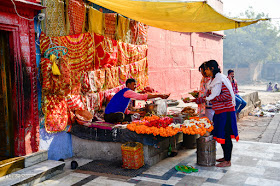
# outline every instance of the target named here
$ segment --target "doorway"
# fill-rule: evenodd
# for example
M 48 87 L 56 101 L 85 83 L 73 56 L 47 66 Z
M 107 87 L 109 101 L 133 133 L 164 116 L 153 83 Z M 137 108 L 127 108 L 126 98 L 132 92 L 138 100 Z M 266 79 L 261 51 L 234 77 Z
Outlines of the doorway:
M 12 38 L 11 32 L 0 30 L 0 161 L 9 158 L 14 157 L 14 147 L 13 143 L 14 139 L 13 131 L 12 106 L 12 98 L 11 77 L 13 66 L 13 61 L 11 55 L 11 47 L 10 43 Z

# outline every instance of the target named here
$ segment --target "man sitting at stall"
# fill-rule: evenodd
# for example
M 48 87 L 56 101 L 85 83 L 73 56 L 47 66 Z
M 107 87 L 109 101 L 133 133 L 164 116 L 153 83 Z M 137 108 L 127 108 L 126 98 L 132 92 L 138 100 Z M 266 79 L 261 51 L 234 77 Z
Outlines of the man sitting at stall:
M 131 78 L 126 80 L 126 88 L 123 89 L 116 93 L 112 98 L 108 104 L 105 110 L 105 113 L 104 118 L 106 122 L 115 123 L 121 122 L 124 121 L 131 121 L 131 115 L 135 113 L 139 113 L 142 117 L 146 114 L 144 110 L 139 112 L 135 111 L 131 111 L 127 108 L 131 100 L 131 99 L 140 100 L 145 100 L 160 97 L 158 98 L 166 99 L 171 95 L 169 94 L 141 94 L 134 92 L 136 88 L 136 80 Z

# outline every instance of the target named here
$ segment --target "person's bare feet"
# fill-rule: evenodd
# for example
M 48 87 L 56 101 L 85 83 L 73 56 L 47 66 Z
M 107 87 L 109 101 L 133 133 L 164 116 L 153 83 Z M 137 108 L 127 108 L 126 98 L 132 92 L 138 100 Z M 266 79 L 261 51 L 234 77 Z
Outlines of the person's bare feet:
M 229 161 L 224 161 L 216 165 L 216 167 L 230 167 L 231 166 L 231 162 Z
M 218 162 L 224 162 L 226 160 L 224 158 L 220 158 L 220 159 L 215 160 Z

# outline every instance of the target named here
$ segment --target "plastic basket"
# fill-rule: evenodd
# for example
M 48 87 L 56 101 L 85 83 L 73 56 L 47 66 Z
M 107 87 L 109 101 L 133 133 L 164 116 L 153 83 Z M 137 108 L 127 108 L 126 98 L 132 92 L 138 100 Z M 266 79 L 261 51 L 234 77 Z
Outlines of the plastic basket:
M 121 147 L 122 153 L 122 158 L 123 166 L 121 167 L 128 169 L 138 169 L 144 165 L 143 144 L 136 142 L 128 142 L 124 144 L 123 143 Z

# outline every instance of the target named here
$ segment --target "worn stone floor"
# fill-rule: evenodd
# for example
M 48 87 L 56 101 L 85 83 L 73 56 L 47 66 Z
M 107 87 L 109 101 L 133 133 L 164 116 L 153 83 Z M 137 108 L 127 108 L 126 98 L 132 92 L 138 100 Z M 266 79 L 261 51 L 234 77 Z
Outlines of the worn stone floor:
M 280 185 L 280 144 L 244 141 L 240 141 L 238 142 L 234 142 L 232 161 L 232 166 L 227 168 L 209 167 L 204 167 L 196 165 L 196 150 L 183 150 L 175 157 L 171 157 L 164 160 L 153 166 L 141 175 L 133 178 L 129 178 L 91 173 L 83 173 L 71 170 L 70 167 L 70 162 L 72 159 L 66 160 L 65 172 L 53 178 L 36 185 L 85 185 L 90 186 L 99 185 L 103 186 L 112 185 L 118 185 L 122 186 L 129 185 L 144 185 L 161 186 L 173 185 L 177 186 L 194 185 L 210 186 L 227 185 Z M 200 170 L 198 172 L 188 174 L 177 172 L 173 166 L 178 165 L 192 165 Z M 219 144 L 217 147 L 217 158 L 222 157 L 222 151 Z M 77 160 L 80 166 L 90 161 L 85 159 L 74 159 Z
M 262 118 L 246 117 L 241 119 L 238 123 L 240 131 L 239 135 L 241 140 L 238 142 L 234 142 L 232 157 L 232 166 L 227 168 L 207 167 L 198 166 L 196 163 L 197 159 L 196 154 L 196 149 L 190 150 L 180 150 L 177 156 L 168 158 L 149 168 L 147 171 L 136 177 L 130 178 L 98 173 L 77 171 L 70 169 L 70 163 L 73 159 L 77 161 L 80 167 L 81 166 L 93 160 L 73 158 L 66 160 L 66 165 L 63 173 L 41 183 L 37 184 L 41 186 L 46 185 L 65 185 L 108 186 L 118 186 L 134 185 L 139 186 L 143 185 L 156 186 L 165 186 L 169 185 L 182 186 L 196 186 L 200 185 L 205 186 L 234 185 L 245 185 L 243 186 L 256 185 L 268 186 L 275 185 L 280 185 L 280 114 L 276 114 L 274 118 Z M 196 173 L 187 174 L 178 172 L 173 168 L 177 165 L 191 165 L 200 170 Z M 218 158 L 222 157 L 222 149 L 218 143 L 216 153 Z

